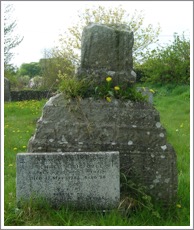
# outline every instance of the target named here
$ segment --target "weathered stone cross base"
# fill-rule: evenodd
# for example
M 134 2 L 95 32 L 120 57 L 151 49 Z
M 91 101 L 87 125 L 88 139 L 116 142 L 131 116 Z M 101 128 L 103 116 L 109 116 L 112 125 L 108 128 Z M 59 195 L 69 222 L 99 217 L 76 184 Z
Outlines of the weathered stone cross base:
M 120 199 L 120 185 L 119 152 L 74 152 L 58 153 L 21 153 L 17 154 L 17 166 L 16 189 L 17 202 L 24 201 L 28 201 L 32 198 L 43 198 L 56 207 L 69 205 L 72 207 L 83 209 L 87 208 L 92 208 L 105 210 L 118 207 Z
M 172 146 L 166 142 L 166 131 L 162 126 L 160 122 L 160 117 L 158 112 L 150 103 L 144 102 L 133 102 L 129 100 L 122 101 L 116 99 L 110 102 L 103 100 L 96 100 L 91 98 L 87 98 L 79 100 L 74 99 L 70 100 L 65 99 L 64 94 L 59 94 L 50 99 L 45 105 L 43 109 L 43 113 L 37 124 L 37 129 L 35 134 L 30 140 L 28 146 L 28 152 L 63 152 L 114 151 L 118 151 L 120 155 L 120 172 L 124 174 L 129 180 L 147 187 L 148 194 L 160 201 L 169 204 L 175 199 L 177 192 L 177 177 L 176 154 Z

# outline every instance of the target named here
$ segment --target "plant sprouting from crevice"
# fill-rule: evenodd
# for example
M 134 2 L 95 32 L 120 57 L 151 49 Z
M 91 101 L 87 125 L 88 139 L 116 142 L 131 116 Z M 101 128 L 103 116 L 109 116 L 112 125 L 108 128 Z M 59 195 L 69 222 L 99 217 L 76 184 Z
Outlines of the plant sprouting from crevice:
M 119 205 L 118 208 L 124 215 L 129 216 L 133 211 L 137 211 L 144 208 L 150 211 L 151 215 L 157 218 L 161 218 L 159 213 L 154 207 L 151 196 L 147 194 L 147 190 L 145 186 L 139 185 L 135 183 L 131 180 L 128 180 L 126 176 L 122 173 L 121 175 L 122 187 L 122 192 L 123 194 Z

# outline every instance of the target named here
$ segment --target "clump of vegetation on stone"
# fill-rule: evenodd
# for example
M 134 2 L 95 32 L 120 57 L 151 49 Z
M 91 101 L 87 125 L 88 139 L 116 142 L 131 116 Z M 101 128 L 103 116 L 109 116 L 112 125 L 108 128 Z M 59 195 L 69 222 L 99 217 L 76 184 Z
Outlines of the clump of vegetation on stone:
M 110 102 L 114 99 L 128 99 L 132 101 L 145 101 L 146 97 L 144 96 L 139 92 L 137 90 L 135 86 L 131 84 L 131 85 L 122 84 L 120 85 L 114 85 L 110 76 L 106 77 L 103 82 L 99 85 L 95 85 L 85 79 L 79 80 L 75 77 L 77 76 L 72 77 L 68 77 L 67 75 L 59 73 L 59 78 L 63 80 L 60 86 L 60 91 L 63 92 L 66 98 L 74 98 L 79 97 L 83 98 L 92 97 L 96 99 L 104 99 Z
M 116 85 L 113 84 L 112 79 L 109 75 L 105 80 L 106 80 L 106 82 L 100 85 L 95 87 L 95 96 L 102 98 L 106 98 L 106 100 L 110 102 L 111 100 L 115 98 L 118 99 L 128 99 L 134 101 L 140 101 L 145 100 L 145 98 L 141 93 L 137 91 L 135 86 L 131 84 L 131 85 L 122 84 Z
M 78 80 L 75 76 L 71 77 L 69 77 L 69 75 L 59 73 L 58 77 L 62 80 L 60 85 L 59 90 L 64 93 L 65 97 L 68 98 L 85 97 L 87 92 L 88 84 L 84 79 L 82 80 Z

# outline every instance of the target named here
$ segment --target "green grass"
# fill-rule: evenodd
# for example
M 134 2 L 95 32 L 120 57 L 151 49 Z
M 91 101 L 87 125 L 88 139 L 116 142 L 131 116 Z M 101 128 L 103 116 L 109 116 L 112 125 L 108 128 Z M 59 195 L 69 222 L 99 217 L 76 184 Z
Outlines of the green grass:
M 173 146 L 177 154 L 178 179 L 179 184 L 178 189 L 178 203 L 182 206 L 180 213 L 184 213 L 186 222 L 186 219 L 189 223 L 189 216 L 190 198 L 189 200 L 190 192 L 190 104 L 189 102 L 190 90 L 189 86 L 178 86 L 174 87 L 170 86 L 165 88 L 164 86 L 162 90 L 155 88 L 156 91 L 155 106 L 160 113 L 161 121 L 162 125 L 166 128 L 167 132 L 167 139 Z
M 5 212 L 4 225 L 9 226 L 189 226 L 190 224 L 190 161 L 190 119 L 189 86 L 176 86 L 170 85 L 163 87 L 154 85 L 150 86 L 155 92 L 154 105 L 160 113 L 161 122 L 166 129 L 168 142 L 172 144 L 176 151 L 177 155 L 178 177 L 179 184 L 178 191 L 178 197 L 177 204 L 180 205 L 179 208 L 175 206 L 164 210 L 156 204 L 154 207 L 161 217 L 160 219 L 150 213 L 149 209 L 142 208 L 135 211 L 131 211 L 129 216 L 124 215 L 117 210 L 112 210 L 104 215 L 102 212 L 80 212 L 73 210 L 69 210 L 66 206 L 58 210 L 52 208 L 46 204 L 42 206 L 32 203 L 28 204 L 19 210 L 16 205 L 16 187 L 15 183 L 16 173 L 16 154 L 19 152 L 25 152 L 29 140 L 35 130 L 37 120 L 41 115 L 42 109 L 46 100 L 38 101 L 29 101 L 5 103 L 5 127 L 4 132 L 5 138 L 4 147 L 5 145 L 4 154 L 4 194 L 5 198 L 4 202 L 5 208 Z

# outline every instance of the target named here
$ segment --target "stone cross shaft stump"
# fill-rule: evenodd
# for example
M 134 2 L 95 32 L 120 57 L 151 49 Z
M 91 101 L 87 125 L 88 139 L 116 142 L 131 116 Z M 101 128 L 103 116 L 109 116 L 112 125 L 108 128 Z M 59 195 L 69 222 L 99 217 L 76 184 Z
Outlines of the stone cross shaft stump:
M 108 25 L 96 24 L 92 24 L 84 28 L 82 36 L 81 51 L 81 65 L 78 71 L 78 76 L 81 80 L 83 78 L 96 83 L 101 83 L 105 77 L 110 76 L 113 78 L 113 83 L 117 84 L 122 83 L 128 84 L 136 81 L 136 75 L 133 69 L 132 49 L 134 41 L 133 32 L 127 28 L 123 25 Z

